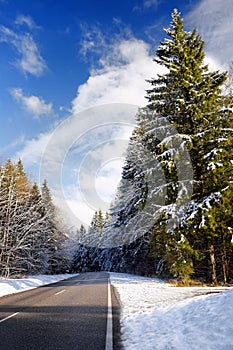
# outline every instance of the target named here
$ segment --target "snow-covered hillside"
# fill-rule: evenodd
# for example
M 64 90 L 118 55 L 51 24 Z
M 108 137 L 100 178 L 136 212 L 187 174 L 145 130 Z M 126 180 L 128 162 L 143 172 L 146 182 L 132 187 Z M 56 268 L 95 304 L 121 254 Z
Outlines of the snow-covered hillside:
M 122 307 L 121 321 L 122 331 L 122 340 L 125 349 L 130 350 L 199 350 L 203 349 L 208 350 L 233 350 L 233 288 L 209 287 L 175 287 L 157 279 L 146 278 L 123 274 L 111 273 L 111 282 L 116 288 L 120 296 Z

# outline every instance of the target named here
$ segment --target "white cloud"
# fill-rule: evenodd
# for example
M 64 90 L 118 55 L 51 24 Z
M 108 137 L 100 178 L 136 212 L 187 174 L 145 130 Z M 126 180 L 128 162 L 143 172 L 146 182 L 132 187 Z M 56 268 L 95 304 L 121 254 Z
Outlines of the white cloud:
M 102 106 L 97 106 L 72 115 L 55 129 L 44 152 L 40 168 L 40 179 L 46 178 L 52 190 L 53 196 L 63 203 L 63 208 L 66 212 L 70 210 L 70 203 L 79 202 L 81 198 L 90 211 L 106 208 L 106 204 L 97 193 L 95 186 L 98 171 L 104 163 L 116 158 L 122 157 L 128 143 L 129 130 L 134 125 L 134 119 L 137 109 L 137 105 L 123 104 L 106 104 Z M 76 222 L 82 223 L 83 215 L 81 211 L 72 210 L 76 215 Z
M 159 0 L 144 0 L 144 4 L 142 5 L 146 8 L 155 7 L 157 7 L 159 3 Z
M 160 0 L 144 0 L 142 4 L 143 5 L 137 5 L 133 7 L 133 11 L 141 11 L 145 9 L 153 8 L 157 8 L 159 4 L 162 1 Z
M 32 18 L 32 17 L 24 15 L 18 15 L 15 21 L 15 24 L 18 25 L 24 25 L 24 24 L 28 26 L 29 29 L 40 29 L 40 27 L 36 25 L 36 24 Z
M 206 57 L 205 55 L 204 62 L 204 64 L 207 64 L 210 71 L 212 71 L 223 70 L 224 68 L 216 58 L 212 56 L 211 57 L 209 53 Z
M 29 33 L 19 34 L 16 33 L 10 29 L 4 26 L 0 26 L 0 42 L 4 42 L 9 44 L 13 46 L 17 51 L 20 57 L 16 62 L 16 64 L 23 72 L 31 74 L 37 76 L 41 76 L 46 68 L 46 64 L 40 53 L 38 48 L 33 38 Z
M 107 103 L 129 103 L 136 104 L 141 106 L 146 104 L 145 94 L 145 90 L 149 88 L 149 84 L 144 79 L 149 79 L 157 73 L 163 71 L 163 68 L 153 62 L 150 53 L 150 46 L 143 41 L 132 38 L 132 39 L 117 41 L 108 49 L 108 55 L 100 58 L 101 68 L 92 71 L 87 82 L 79 87 L 77 92 L 77 96 L 73 101 L 73 114 L 91 106 L 104 104 Z
M 82 39 L 80 43 L 81 44 L 81 48 L 80 53 L 85 56 L 89 53 L 88 52 L 94 53 L 98 53 L 98 55 L 105 46 L 106 48 L 106 39 L 100 29 L 96 26 L 94 26 L 90 29 L 88 25 L 84 23 L 80 25 L 83 34 L 82 35 Z
M 37 136 L 39 137 L 29 140 L 24 140 L 24 147 L 19 151 L 15 154 L 14 159 L 17 159 L 16 160 L 20 158 L 23 162 L 25 166 L 25 167 L 30 168 L 36 165 L 40 164 L 41 158 L 45 150 L 49 140 L 51 136 L 50 132 L 46 133 L 44 133 Z
M 21 104 L 27 112 L 32 113 L 35 118 L 39 118 L 42 115 L 47 115 L 52 113 L 52 104 L 50 103 L 46 104 L 44 100 L 43 99 L 33 95 L 31 96 L 25 96 L 23 93 L 22 89 L 18 88 L 15 88 L 10 90 L 11 95 L 12 95 L 17 102 L 21 103 Z
M 109 209 L 110 202 L 114 199 L 116 188 L 120 180 L 121 176 L 121 170 L 123 163 L 123 159 L 112 159 L 112 160 L 104 164 L 97 172 L 92 174 L 87 172 L 85 176 L 86 185 L 90 188 L 94 179 L 94 188 L 91 188 L 92 192 L 92 196 L 89 197 L 74 184 L 66 187 L 67 195 L 66 200 L 66 205 L 64 205 L 64 199 L 61 199 L 59 196 L 55 197 L 55 201 L 65 212 L 65 218 L 68 223 L 73 225 L 77 227 L 82 223 L 86 225 L 89 225 L 94 214 L 96 210 L 100 209 L 104 211 Z M 94 203 L 93 196 L 93 191 L 96 191 L 96 197 L 98 197 L 98 203 Z
M 11 150 L 15 148 L 20 148 L 18 147 L 24 145 L 25 140 L 25 136 L 24 135 L 20 135 L 19 137 L 15 139 L 11 142 L 6 145 L 6 146 L 1 148 L 1 153 L 3 154 L 7 151 Z
M 113 201 L 116 191 L 116 187 L 119 182 L 120 182 L 123 164 L 124 164 L 124 159 L 118 158 L 114 159 L 112 159 L 108 162 L 104 164 L 103 165 L 98 171 L 96 175 L 96 179 L 95 184 L 96 190 L 101 199 L 107 203 L 110 204 L 111 201 Z
M 62 208 L 62 213 L 63 211 L 64 215 L 63 219 L 67 226 L 73 226 L 77 228 L 80 226 L 80 223 L 84 224 L 85 226 L 89 226 L 92 218 L 95 212 L 95 210 L 90 208 L 83 200 L 79 193 L 77 193 L 77 197 L 73 195 L 73 199 L 67 199 L 66 204 L 67 202 L 67 207 L 64 207 L 64 203 L 63 200 L 58 197 L 54 198 L 54 203 L 60 208 Z M 77 221 L 77 216 L 82 218 L 81 222 Z
M 232 34 L 233 30 L 233 23 L 232 19 L 233 7 L 233 0 L 224 0 L 224 2 L 217 0 L 201 0 L 198 4 L 187 16 L 185 20 L 188 25 L 193 28 L 195 26 L 202 37 L 205 43 L 205 50 L 208 56 L 212 58 L 219 67 L 221 65 L 227 67 L 232 60 L 233 56 Z

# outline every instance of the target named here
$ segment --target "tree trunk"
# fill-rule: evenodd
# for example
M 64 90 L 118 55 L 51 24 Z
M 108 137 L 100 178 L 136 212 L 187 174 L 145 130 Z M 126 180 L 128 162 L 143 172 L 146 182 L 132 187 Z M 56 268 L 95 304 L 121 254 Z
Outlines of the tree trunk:
M 228 268 L 227 257 L 226 244 L 226 240 L 224 236 L 223 239 L 223 243 L 222 260 L 222 266 L 223 274 L 224 284 L 227 284 L 228 280 Z
M 212 269 L 212 281 L 214 285 L 217 285 L 218 281 L 217 283 L 216 265 L 215 257 L 214 246 L 212 243 L 209 248 L 210 256 L 211 265 Z
M 222 264 L 223 274 L 224 284 L 227 284 L 228 280 L 228 268 L 226 260 L 224 254 L 222 257 Z

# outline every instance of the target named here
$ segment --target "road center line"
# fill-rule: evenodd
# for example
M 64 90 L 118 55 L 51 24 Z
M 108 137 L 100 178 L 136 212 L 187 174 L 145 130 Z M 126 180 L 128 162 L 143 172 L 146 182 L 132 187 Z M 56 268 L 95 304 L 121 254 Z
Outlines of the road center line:
M 56 293 L 54 294 L 57 295 L 58 295 L 66 291 L 65 289 L 60 291 Z
M 106 337 L 105 350 L 112 350 L 113 348 L 113 330 L 112 313 L 112 304 L 111 293 L 110 278 L 108 281 L 108 307 L 107 322 Z
M 17 312 L 1 320 L 0 319 L 0 323 L 5 321 L 17 315 L 19 312 Z

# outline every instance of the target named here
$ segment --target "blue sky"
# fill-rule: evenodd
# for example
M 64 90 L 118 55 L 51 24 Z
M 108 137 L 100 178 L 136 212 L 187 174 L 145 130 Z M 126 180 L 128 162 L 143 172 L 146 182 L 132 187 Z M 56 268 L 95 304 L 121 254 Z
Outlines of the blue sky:
M 233 0 L 181 0 L 177 1 L 155 0 L 120 0 L 116 1 L 102 0 L 46 1 L 32 0 L 0 0 L 0 163 L 4 162 L 8 157 L 16 160 L 20 157 L 32 179 L 39 180 L 42 176 L 46 176 L 56 201 L 62 206 L 68 203 L 69 211 L 75 213 L 70 220 L 74 223 L 78 212 L 78 222 L 88 223 L 93 211 L 99 207 L 106 210 L 119 178 L 124 150 L 134 123 L 134 115 L 135 107 L 145 105 L 145 90 L 148 86 L 145 80 L 163 71 L 152 60 L 156 48 L 165 35 L 162 27 L 168 27 L 171 20 L 171 11 L 176 7 L 181 12 L 187 31 L 196 26 L 205 41 L 206 58 L 211 68 L 227 69 L 233 55 L 232 35 L 233 27 L 232 19 L 233 7 Z M 127 112 L 122 119 L 116 113 L 100 120 L 98 125 L 97 115 L 92 108 L 89 116 L 82 113 L 87 109 L 113 103 L 119 104 L 119 113 Z M 53 153 L 53 162 L 59 163 L 59 167 L 53 166 L 45 155 Z M 63 174 L 54 181 L 55 173 L 45 173 L 49 169 Z M 124 104 L 131 105 L 128 111 Z M 95 186 L 95 196 L 91 197 Z M 49 146 L 54 141 L 53 148 Z

